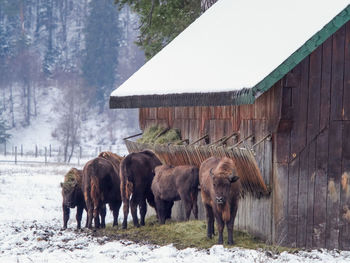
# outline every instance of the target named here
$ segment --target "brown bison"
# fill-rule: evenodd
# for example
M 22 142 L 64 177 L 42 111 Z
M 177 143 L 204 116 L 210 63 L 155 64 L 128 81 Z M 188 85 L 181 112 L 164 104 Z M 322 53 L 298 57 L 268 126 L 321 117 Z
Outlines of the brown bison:
M 137 206 L 140 206 L 141 225 L 145 225 L 145 217 L 147 210 L 146 200 L 153 207 L 155 207 L 154 198 L 151 188 L 152 181 L 154 176 L 154 170 L 156 166 L 161 165 L 160 161 L 153 152 L 147 150 L 136 153 L 131 153 L 123 159 L 120 166 L 121 186 L 121 191 L 123 202 L 123 206 L 124 218 L 122 226 L 125 230 L 127 227 L 127 219 L 129 211 L 129 201 L 133 220 L 134 226 L 139 227 L 139 223 L 137 215 Z
M 196 166 L 185 165 L 173 167 L 168 165 L 162 165 L 155 168 L 155 176 L 153 180 L 151 188 L 154 196 L 158 218 L 161 224 L 164 224 L 166 219 L 171 217 L 171 211 L 174 201 L 183 200 L 185 208 L 186 220 L 189 220 L 190 214 L 193 207 L 193 213 L 196 219 L 198 219 L 198 211 L 197 200 L 199 180 L 199 170 Z
M 67 223 L 69 219 L 70 212 L 70 208 L 74 208 L 77 207 L 76 219 L 77 223 L 77 228 L 80 229 L 81 227 L 82 214 L 84 209 L 86 209 L 83 192 L 82 191 L 82 171 L 75 168 L 71 168 L 65 176 L 63 184 L 61 183 L 63 202 L 62 201 L 63 217 L 63 229 L 67 229 Z
M 219 245 L 223 243 L 223 234 L 224 224 L 226 224 L 228 233 L 228 244 L 233 244 L 233 230 L 234 222 L 237 211 L 241 190 L 241 186 L 235 165 L 232 159 L 226 157 L 220 158 L 214 157 L 210 157 L 201 164 L 199 172 L 199 177 L 202 201 L 205 207 L 207 216 L 207 235 L 210 239 L 214 233 L 214 217 L 216 218 L 219 235 L 218 241 Z
M 101 157 L 98 157 L 85 164 L 83 171 L 83 185 L 84 197 L 88 213 L 87 220 L 88 220 L 87 227 L 92 228 L 92 219 L 94 219 L 95 228 L 105 228 L 105 223 L 103 222 L 100 224 L 98 216 L 104 205 L 108 203 L 113 213 L 113 226 L 118 225 L 118 217 L 121 204 L 120 186 L 119 169 L 119 165 Z

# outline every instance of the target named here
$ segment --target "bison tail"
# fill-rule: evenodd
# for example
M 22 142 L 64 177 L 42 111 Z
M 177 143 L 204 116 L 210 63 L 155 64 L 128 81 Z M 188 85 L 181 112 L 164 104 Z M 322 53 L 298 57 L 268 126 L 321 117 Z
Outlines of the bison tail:
M 129 200 L 131 195 L 133 192 L 133 183 L 128 180 L 128 172 L 127 167 L 130 166 L 129 158 L 127 156 L 122 162 L 120 166 L 120 178 L 121 182 L 120 187 L 121 195 L 123 200 Z
M 97 177 L 95 176 L 91 176 L 91 196 L 94 206 L 94 208 L 97 208 L 101 197 L 100 188 L 99 182 Z

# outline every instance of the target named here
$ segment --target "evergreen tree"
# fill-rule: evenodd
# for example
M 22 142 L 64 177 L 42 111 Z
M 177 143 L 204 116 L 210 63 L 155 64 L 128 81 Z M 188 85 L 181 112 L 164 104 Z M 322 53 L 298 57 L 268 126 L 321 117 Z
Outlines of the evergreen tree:
M 9 130 L 9 129 L 3 117 L 3 112 L 0 108 L 0 143 L 3 143 L 7 141 L 11 136 L 11 135 L 6 132 Z
M 111 0 L 92 0 L 89 4 L 89 15 L 87 19 L 85 30 L 85 47 L 82 68 L 83 77 L 90 90 L 91 103 L 99 105 L 100 112 L 102 112 L 107 97 L 114 88 L 116 69 L 118 58 L 118 48 L 121 36 L 121 31 L 118 22 L 118 10 Z
M 157 53 L 180 33 L 200 15 L 200 0 L 173 0 L 169 1 L 153 0 L 115 0 L 115 4 L 120 4 L 121 7 L 125 5 L 130 5 L 133 11 L 134 11 L 140 16 L 139 38 L 136 44 L 140 46 L 145 52 L 146 58 L 149 59 Z

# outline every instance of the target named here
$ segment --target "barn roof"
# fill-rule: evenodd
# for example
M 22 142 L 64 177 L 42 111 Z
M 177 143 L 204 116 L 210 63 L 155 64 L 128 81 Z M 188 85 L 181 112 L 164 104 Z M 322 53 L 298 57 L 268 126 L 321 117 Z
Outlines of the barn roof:
M 110 101 L 110 108 L 131 108 L 173 106 L 200 106 L 249 104 L 271 87 L 321 44 L 338 29 L 350 20 L 350 0 L 295 0 L 291 1 L 269 0 L 264 1 L 256 0 L 220 0 L 194 22 L 111 94 Z

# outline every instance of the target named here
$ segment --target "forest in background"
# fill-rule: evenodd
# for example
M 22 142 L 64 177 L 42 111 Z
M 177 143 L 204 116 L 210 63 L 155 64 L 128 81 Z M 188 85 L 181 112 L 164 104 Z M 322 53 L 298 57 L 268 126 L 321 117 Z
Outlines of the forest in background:
M 200 15 L 200 0 L 177 0 L 166 2 L 154 0 L 121 0 L 0 0 L 0 143 L 10 139 L 11 135 L 24 128 L 30 129 L 33 122 L 42 116 L 43 111 L 50 111 L 52 126 L 51 132 L 52 138 L 61 143 L 66 156 L 85 140 L 91 141 L 92 136 L 101 130 L 107 131 L 104 139 L 100 137 L 95 143 L 112 145 L 116 143 L 116 130 L 121 128 L 134 130 L 138 129 L 137 111 L 108 110 L 109 96 L 112 90 L 121 84 L 141 66 L 174 38 Z M 92 128 L 94 121 L 99 130 Z M 52 104 L 49 109 L 44 103 Z M 53 86 L 57 91 L 52 92 Z M 85 133 L 90 129 L 90 134 Z

